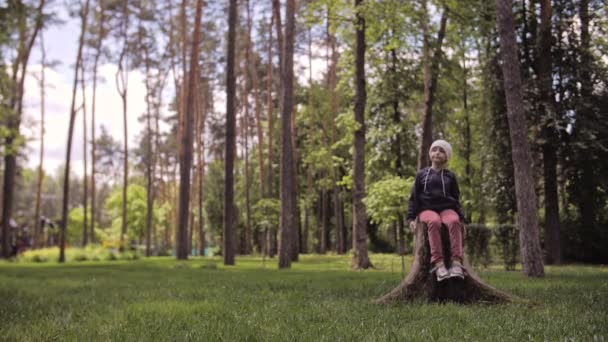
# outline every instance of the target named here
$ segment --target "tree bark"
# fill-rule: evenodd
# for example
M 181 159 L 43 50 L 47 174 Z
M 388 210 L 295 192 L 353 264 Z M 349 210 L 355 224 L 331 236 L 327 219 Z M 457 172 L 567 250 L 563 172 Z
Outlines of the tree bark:
M 146 210 L 146 249 L 145 254 L 147 257 L 151 256 L 152 233 L 154 202 L 154 167 L 155 161 L 154 157 L 155 153 L 153 149 L 153 137 L 154 133 L 152 129 L 152 117 L 150 95 L 151 91 L 150 82 L 150 60 L 148 48 L 144 47 L 145 84 L 146 88 L 146 94 L 145 98 L 146 104 L 147 146 L 145 151 L 147 160 L 146 167 L 146 193 L 147 197 Z
M 260 195 L 264 196 L 265 192 L 264 181 L 265 181 L 264 164 L 263 133 L 261 115 L 262 106 L 261 104 L 259 79 L 255 59 L 252 63 L 250 59 L 251 44 L 251 29 L 252 27 L 251 12 L 249 0 L 247 0 L 246 7 L 247 5 L 247 28 L 248 32 L 247 45 L 247 62 L 249 75 L 250 75 L 253 87 L 255 100 L 255 115 L 258 141 L 259 177 Z
M 502 68 L 504 79 L 508 113 L 509 128 L 512 147 L 512 156 L 514 167 L 517 202 L 519 217 L 520 241 L 523 270 L 524 275 L 532 277 L 540 277 L 544 275 L 544 271 L 538 233 L 538 221 L 536 211 L 536 194 L 534 190 L 534 183 L 532 167 L 533 163 L 529 144 L 527 140 L 527 131 L 523 100 L 520 71 L 515 34 L 515 29 L 512 11 L 512 0 L 496 0 L 497 18 L 497 25 L 499 33 L 502 59 L 503 59 Z
M 424 114 L 422 127 L 423 128 L 420 147 L 418 155 L 418 170 L 430 165 L 428 154 L 433 139 L 432 120 L 432 109 L 434 102 L 440 63 L 442 54 L 441 49 L 446 30 L 447 22 L 447 10 L 444 9 L 440 22 L 440 27 L 438 33 L 433 56 L 429 56 L 430 44 L 428 41 L 427 35 L 425 32 L 424 49 Z M 425 23 L 425 28 L 428 23 Z M 427 21 L 426 17 L 424 20 Z
M 8 118 L 7 126 L 9 133 L 5 139 L 4 170 L 2 201 L 2 249 L 3 257 L 8 259 L 11 253 L 10 238 L 10 220 L 12 216 L 14 188 L 16 169 L 16 156 L 17 152 L 14 143 L 19 134 L 21 120 L 25 78 L 27 73 L 27 67 L 29 58 L 35 39 L 43 24 L 43 16 L 42 12 L 45 5 L 45 0 L 40 0 L 37 10 L 37 14 L 34 27 L 29 38 L 26 31 L 27 25 L 25 17 L 19 17 L 19 43 L 16 60 L 13 64 L 11 82 L 10 107 L 13 111 L 12 115 Z
M 242 134 L 244 137 L 244 148 L 245 170 L 245 202 L 246 219 L 243 239 L 242 254 L 251 254 L 251 215 L 250 192 L 251 183 L 249 159 L 249 106 L 246 86 L 247 82 L 244 82 L 242 89 L 242 100 L 244 108 L 244 115 L 242 119 Z M 248 56 L 249 52 L 247 50 L 246 55 L 246 64 L 248 64 Z M 246 75 L 246 71 L 242 75 Z
M 323 189 L 321 191 L 321 229 L 319 243 L 319 253 L 324 255 L 327 251 L 327 247 L 328 243 L 327 239 L 329 228 L 330 215 L 329 211 L 330 211 L 329 205 L 328 194 L 327 190 Z
M 197 150 L 198 192 L 198 239 L 199 237 L 198 245 L 199 255 L 204 256 L 205 252 L 204 220 L 203 213 L 203 200 L 204 192 L 203 183 L 205 162 L 204 153 L 204 135 L 206 114 L 207 92 L 207 87 L 205 82 L 200 92 L 201 97 L 198 97 L 197 106 L 197 116 L 198 120 L 197 125 Z
M 267 100 L 268 122 L 268 172 L 267 197 L 272 199 L 273 193 L 273 131 L 274 127 L 273 112 L 273 107 L 272 92 L 274 80 L 273 75 L 272 49 L 273 43 L 272 26 L 274 22 L 274 11 L 270 23 L 268 33 L 269 36 L 268 41 L 268 46 L 267 57 L 268 61 L 267 70 Z
M 46 57 L 46 51 L 44 41 L 43 33 L 41 30 L 40 35 L 41 59 L 40 90 L 41 108 L 40 116 L 41 114 L 40 131 L 40 144 L 39 161 L 36 198 L 34 222 L 34 237 L 33 241 L 34 245 L 34 250 L 44 244 L 43 233 L 43 226 L 41 223 L 40 212 L 41 200 L 42 184 L 44 176 L 43 166 L 44 156 L 44 145 L 45 123 L 45 88 L 46 84 L 45 79 Z
M 235 237 L 236 233 L 234 223 L 235 212 L 234 195 L 234 157 L 236 145 L 236 139 L 235 132 L 236 128 L 235 101 L 236 90 L 235 69 L 235 48 L 236 32 L 237 4 L 237 0 L 230 0 L 228 26 L 229 24 L 228 40 L 227 73 L 227 90 L 226 133 L 225 166 L 224 210 L 223 251 L 224 265 L 234 265 L 235 243 Z
M 195 106 L 196 88 L 196 79 L 198 78 L 199 48 L 201 32 L 202 0 L 197 0 L 195 17 L 193 38 L 190 59 L 190 68 L 188 76 L 188 87 L 186 105 L 184 119 L 184 129 L 181 136 L 180 163 L 180 174 L 179 197 L 178 233 L 177 250 L 176 257 L 180 260 L 188 260 L 189 248 L 188 229 L 189 225 L 190 199 L 190 180 L 192 164 L 193 127 Z
M 310 224 L 309 220 L 311 213 L 311 205 L 310 200 L 312 196 L 313 191 L 312 186 L 312 169 L 311 164 L 308 164 L 307 171 L 307 176 L 306 180 L 307 186 L 307 196 L 305 213 L 304 232 L 302 236 L 301 253 L 308 253 L 308 240 L 310 228 Z
M 106 18 L 105 15 L 105 7 L 100 3 L 99 22 L 98 21 L 99 31 L 95 47 L 95 56 L 92 70 L 93 76 L 92 94 L 91 123 L 91 140 L 92 144 L 91 149 L 91 242 L 95 242 L 94 232 L 96 212 L 96 179 L 95 175 L 96 157 L 95 119 L 96 109 L 96 97 L 97 79 L 98 65 L 101 54 L 102 41 L 105 35 L 104 30 L 104 26 Z
M 592 57 L 590 49 L 590 38 L 589 26 L 590 22 L 589 5 L 589 0 L 581 0 L 579 5 L 581 54 L 580 76 L 581 88 L 581 104 L 579 109 L 581 117 L 579 128 L 580 131 L 588 129 L 593 123 L 588 123 L 591 109 L 589 103 L 593 90 L 593 86 L 590 69 L 592 61 Z M 584 158 L 582 169 L 581 200 L 579 204 L 579 209 L 583 231 L 590 232 L 594 230 L 597 224 L 596 189 L 594 162 L 591 158 Z
M 242 72 L 244 81 L 241 88 L 242 92 L 241 100 L 244 107 L 243 127 L 242 132 L 244 138 L 245 172 L 245 205 L 246 217 L 242 250 L 243 254 L 251 254 L 251 198 L 250 194 L 251 186 L 251 182 L 249 154 L 249 97 L 247 93 L 249 84 L 253 84 L 255 103 L 255 120 L 259 140 L 262 135 L 259 108 L 260 110 L 257 78 L 257 74 L 254 69 L 251 59 L 251 17 L 249 0 L 245 2 L 247 33 L 245 45 L 245 64 Z M 259 144 L 258 153 L 260 160 L 258 164 L 260 173 L 263 169 L 261 147 Z M 261 192 L 263 195 L 263 183 L 260 183 Z M 261 173 L 259 179 L 263 179 Z
M 81 75 L 82 105 L 83 127 L 83 165 L 84 169 L 83 176 L 83 241 L 82 243 L 83 247 L 87 245 L 89 241 L 88 231 L 88 191 L 87 168 L 87 125 L 86 116 L 87 116 L 86 103 L 85 71 L 84 61 L 80 64 L 81 71 Z
M 330 14 L 328 8 L 328 20 L 327 37 L 330 49 L 330 66 L 328 72 L 328 83 L 330 94 L 331 121 L 332 145 L 338 142 L 337 132 L 337 121 L 339 106 L 336 90 L 338 79 L 337 74 L 337 70 L 339 59 L 339 55 L 337 49 L 337 44 L 335 35 L 330 32 L 329 21 Z M 332 166 L 332 179 L 334 184 L 333 189 L 334 215 L 336 222 L 335 230 L 336 244 L 336 253 L 341 254 L 346 253 L 346 239 L 344 235 L 344 224 L 342 214 L 342 207 L 340 195 L 341 188 L 337 183 L 340 179 L 339 168 L 336 166 Z M 312 86 L 312 73 L 310 75 L 311 84 Z M 311 43 L 309 40 L 309 51 Z M 312 59 L 312 53 L 309 58 Z
M 465 129 L 464 134 L 465 146 L 464 151 L 465 167 L 464 184 L 469 194 L 472 192 L 472 165 L 471 161 L 472 149 L 471 145 L 472 139 L 469 108 L 468 103 L 468 84 L 467 53 L 466 43 L 463 38 L 462 45 L 462 67 L 463 73 L 462 88 L 462 93 L 463 109 L 465 117 Z M 465 204 L 465 215 L 467 215 L 467 221 L 471 222 L 472 209 L 470 204 Z M 464 203 L 471 203 L 468 201 Z
M 555 106 L 552 87 L 553 82 L 552 73 L 551 41 L 552 37 L 551 31 L 552 5 L 550 0 L 541 0 L 541 19 L 539 36 L 538 53 L 539 63 L 538 63 L 540 99 L 541 112 L 543 116 L 543 133 L 545 139 L 542 149 L 543 155 L 545 198 L 545 234 L 546 264 L 561 264 L 559 204 L 557 186 L 557 170 L 555 110 Z
M 397 133 L 394 145 L 395 163 L 395 172 L 397 176 L 402 177 L 404 176 L 402 162 L 401 139 L 400 133 Z M 397 231 L 396 235 L 398 244 L 397 249 L 397 253 L 403 256 L 405 253 L 404 226 L 403 218 L 400 218 L 397 222 Z M 399 110 L 399 97 L 396 92 L 392 99 L 393 115 L 393 123 L 397 126 L 401 125 L 401 113 Z M 393 75 L 397 75 L 397 54 L 396 49 L 390 49 L 391 61 L 391 71 Z M 393 76 L 394 83 L 393 85 L 394 89 L 398 89 L 397 79 Z
M 281 169 L 280 173 L 281 207 L 280 238 L 278 268 L 290 268 L 291 264 L 293 249 L 293 244 L 295 243 L 297 224 L 295 196 L 296 188 L 294 162 L 293 158 L 294 154 L 294 149 L 292 137 L 292 120 L 294 109 L 294 90 L 293 86 L 294 82 L 294 73 L 293 69 L 294 63 L 295 13 L 295 0 L 287 0 L 285 36 L 283 62 L 284 63 L 281 74 L 282 78 L 283 101 L 281 120 L 282 131 L 281 138 Z
M 76 93 L 78 82 L 78 77 L 82 60 L 82 53 L 84 42 L 84 37 L 87 30 L 87 23 L 89 7 L 89 0 L 85 1 L 84 9 L 81 9 L 81 29 L 78 49 L 74 71 L 74 75 L 72 91 L 72 95 L 69 126 L 68 131 L 68 140 L 66 150 L 66 164 L 64 173 L 63 192 L 62 215 L 60 235 L 60 251 L 59 262 L 62 263 L 65 261 L 65 241 L 68 218 L 69 184 L 70 179 L 69 179 L 71 156 L 71 151 L 74 125 L 75 121 L 76 111 L 75 107 Z
M 367 239 L 367 217 L 363 200 L 365 196 L 365 145 L 366 141 L 365 132 L 365 117 L 366 95 L 365 68 L 365 21 L 363 12 L 364 0 L 354 0 L 356 15 L 355 78 L 355 94 L 354 117 L 359 126 L 354 134 L 354 148 L 353 165 L 354 169 L 353 200 L 353 248 L 352 269 L 366 269 L 373 266 L 368 256 Z
M 123 125 L 124 129 L 123 133 L 124 145 L 123 181 L 122 198 L 122 216 L 121 225 L 120 250 L 124 252 L 124 238 L 127 232 L 127 199 L 128 177 L 128 137 L 127 114 L 128 77 L 128 71 L 129 67 L 128 60 L 128 37 L 129 15 L 128 3 L 125 0 L 123 8 L 123 14 L 124 16 L 121 31 L 123 39 L 123 44 L 118 63 L 118 70 L 115 77 L 116 79 L 116 86 L 122 101 L 123 119 Z

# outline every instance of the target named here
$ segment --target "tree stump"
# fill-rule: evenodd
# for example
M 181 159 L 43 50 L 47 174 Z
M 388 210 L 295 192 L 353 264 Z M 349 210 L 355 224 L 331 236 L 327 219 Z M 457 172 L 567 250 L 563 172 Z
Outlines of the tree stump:
M 425 300 L 429 302 L 439 302 L 452 301 L 460 303 L 469 303 L 481 301 L 494 303 L 509 302 L 514 300 L 513 296 L 484 283 L 474 271 L 465 258 L 463 265 L 465 275 L 464 279 L 454 277 L 438 282 L 434 273 L 430 273 L 431 268 L 431 256 L 426 224 L 417 222 L 415 232 L 415 243 L 414 260 L 409 273 L 398 286 L 377 300 L 376 303 L 385 304 L 397 302 L 411 302 L 417 300 Z M 448 268 L 451 264 L 449 236 L 446 226 L 442 226 L 441 233 L 444 252 L 444 262 Z

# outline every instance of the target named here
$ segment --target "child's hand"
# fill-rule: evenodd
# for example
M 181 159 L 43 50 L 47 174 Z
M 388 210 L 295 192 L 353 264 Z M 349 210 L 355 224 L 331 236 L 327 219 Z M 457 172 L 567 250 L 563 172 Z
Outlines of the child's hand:
M 416 227 L 416 221 L 414 220 L 415 221 L 411 221 L 409 225 L 409 227 L 412 233 L 415 233 Z

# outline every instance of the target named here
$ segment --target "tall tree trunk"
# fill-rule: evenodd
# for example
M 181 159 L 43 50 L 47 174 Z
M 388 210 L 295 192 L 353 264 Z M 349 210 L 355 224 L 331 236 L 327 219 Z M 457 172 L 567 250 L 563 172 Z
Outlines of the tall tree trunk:
M 338 97 L 336 93 L 337 81 L 338 83 L 337 73 L 338 61 L 339 57 L 337 49 L 336 36 L 331 32 L 330 23 L 330 12 L 328 8 L 328 18 L 327 37 L 330 49 L 330 66 L 328 72 L 328 81 L 330 96 L 331 120 L 332 145 L 338 142 L 337 132 L 337 122 L 339 106 L 338 101 Z M 334 214 L 336 224 L 335 227 L 336 251 L 339 254 L 344 254 L 346 251 L 346 243 L 344 233 L 344 224 L 342 214 L 342 208 L 340 194 L 341 188 L 337 183 L 340 179 L 339 168 L 333 165 L 332 170 Z M 309 75 L 311 86 L 312 84 L 312 74 Z M 309 37 L 309 51 L 311 46 L 310 35 Z M 309 58 L 312 58 L 312 54 L 309 52 Z
M 272 0 L 273 21 L 277 37 L 277 49 L 279 73 L 278 82 L 276 89 L 276 93 L 278 97 L 278 112 L 282 115 L 284 106 L 283 85 L 284 66 L 285 44 L 283 33 L 283 28 L 281 16 L 281 0 Z M 276 231 L 272 239 L 272 248 L 273 254 L 278 251 L 278 239 Z M 279 176 L 279 184 L 280 182 L 280 174 Z
M 274 82 L 273 77 L 272 49 L 273 43 L 272 26 L 274 22 L 274 11 L 273 13 L 269 27 L 269 32 L 267 57 L 268 61 L 267 68 L 267 100 L 268 122 L 268 177 L 267 192 L 266 196 L 270 199 L 273 195 L 273 131 L 274 127 L 272 91 Z
M 261 105 L 259 77 L 258 76 L 255 60 L 251 62 L 249 52 L 251 49 L 251 33 L 252 25 L 251 12 L 249 0 L 247 0 L 246 7 L 247 5 L 247 28 L 248 32 L 247 45 L 247 62 L 249 75 L 250 75 L 253 87 L 255 99 L 255 114 L 258 143 L 259 177 L 260 195 L 264 197 L 265 191 L 264 183 L 265 181 L 264 164 L 263 133 L 261 115 L 262 105 Z
M 123 14 L 124 16 L 121 30 L 123 42 L 123 46 L 120 55 L 118 63 L 118 70 L 115 77 L 116 79 L 116 86 L 122 101 L 123 119 L 123 125 L 124 129 L 123 133 L 124 144 L 123 155 L 124 153 L 123 173 L 122 206 L 121 234 L 120 237 L 120 250 L 124 251 L 125 244 L 124 239 L 127 232 L 127 199 L 128 177 L 128 138 L 127 115 L 128 76 L 129 63 L 128 38 L 129 16 L 128 2 L 126 0 L 123 7 Z
M 242 88 L 242 100 L 244 107 L 244 112 L 242 132 L 244 136 L 244 148 L 245 170 L 245 199 L 246 219 L 243 240 L 243 254 L 250 254 L 251 250 L 251 220 L 250 213 L 251 209 L 250 200 L 250 187 L 251 183 L 250 176 L 249 153 L 249 108 L 248 97 L 246 93 L 246 81 Z M 246 71 L 242 74 L 246 75 Z
M 285 113 L 285 78 L 286 72 L 290 72 L 293 79 L 293 70 L 289 71 L 287 58 L 291 58 L 293 66 L 293 56 L 287 57 L 286 55 L 290 53 L 288 44 L 295 44 L 289 41 L 288 33 L 289 17 L 288 8 L 286 11 L 286 21 L 285 34 L 283 35 L 281 15 L 281 9 L 280 0 L 273 0 L 273 13 L 275 20 L 275 27 L 277 34 L 277 40 L 279 48 L 279 72 L 281 76 L 278 89 L 278 93 L 282 93 L 284 95 L 279 97 L 279 109 L 282 114 Z M 291 151 L 292 155 L 291 159 L 293 164 L 291 171 L 294 184 L 294 189 L 291 193 L 293 206 L 294 225 L 292 231 L 290 246 L 290 256 L 292 261 L 298 261 L 300 228 L 299 215 L 299 209 L 297 205 L 297 154 L 296 138 L 295 117 L 295 111 L 293 109 L 287 109 L 291 112 L 290 125 L 290 129 Z M 293 98 L 293 90 L 291 90 L 291 95 Z M 285 150 L 282 146 L 282 154 Z M 291 5 L 287 2 L 287 7 Z M 295 31 L 295 22 L 294 25 L 294 33 Z
M 243 244 L 242 249 L 243 254 L 251 254 L 251 212 L 250 197 L 251 181 L 250 176 L 249 153 L 249 97 L 247 93 L 249 85 L 253 83 L 253 78 L 258 75 L 253 69 L 254 67 L 251 60 L 251 23 L 249 1 L 247 0 L 245 4 L 246 15 L 247 35 L 245 45 L 245 59 L 244 70 L 242 70 L 243 78 L 241 101 L 244 107 L 244 115 L 242 119 L 243 124 L 242 133 L 244 136 L 245 175 L 245 210 L 246 218 L 243 237 Z M 258 85 L 256 84 L 254 88 L 256 124 L 259 123 L 259 104 Z M 258 125 L 258 139 L 261 134 L 261 127 Z M 262 162 L 259 162 L 260 170 L 263 170 Z M 261 146 L 259 146 L 258 151 L 261 152 Z M 261 188 L 263 192 L 263 185 L 260 184 Z
M 195 215 L 194 214 L 194 206 L 196 199 L 196 192 L 191 190 L 190 194 L 189 207 L 188 217 L 189 215 L 189 226 L 188 224 L 189 229 L 188 244 L 187 248 L 188 250 L 187 252 L 189 255 L 192 254 L 192 248 L 194 244 L 194 233 L 195 229 L 194 220 Z M 197 182 L 195 173 L 191 178 L 194 177 L 193 182 L 195 185 Z
M 441 19 L 433 56 L 429 56 L 430 46 L 426 32 L 424 42 L 424 93 L 424 115 L 422 127 L 422 135 L 420 147 L 418 155 L 418 170 L 430 165 L 428 154 L 433 139 L 432 122 L 432 109 L 434 102 L 440 63 L 442 54 L 441 50 L 447 24 L 447 10 L 444 9 Z M 426 28 L 427 23 L 424 23 Z M 426 17 L 424 20 L 427 21 Z
M 205 250 L 204 222 L 203 211 L 203 200 L 204 192 L 203 183 L 205 163 L 204 156 L 204 136 L 206 113 L 207 93 L 207 86 L 205 81 L 202 88 L 198 93 L 202 95 L 197 98 L 197 115 L 198 119 L 197 126 L 197 150 L 198 192 L 199 190 L 198 197 L 198 250 L 200 256 L 205 256 Z
M 291 113 L 291 134 L 293 170 L 292 174 L 294 191 L 290 193 L 292 197 L 294 222 L 293 233 L 291 248 L 291 261 L 296 263 L 299 259 L 299 252 L 301 241 L 300 242 L 301 233 L 300 210 L 297 199 L 298 187 L 298 160 L 297 137 L 296 118 L 297 112 L 295 109 L 295 100 L 292 100 L 293 103 Z M 294 24 L 293 32 L 294 31 L 292 40 L 295 40 L 295 33 L 296 29 Z M 295 8 L 294 10 L 294 22 L 295 20 Z M 293 41 L 292 45 L 296 44 Z M 292 58 L 292 65 L 293 63 L 293 56 Z M 294 7 L 296 6 L 294 1 Z M 294 87 L 292 84 L 292 90 Z
M 71 156 L 72 139 L 76 113 L 75 103 L 76 97 L 76 92 L 78 84 L 78 78 L 81 62 L 82 64 L 82 53 L 84 42 L 84 37 L 87 30 L 87 23 L 89 8 L 89 0 L 85 1 L 84 9 L 81 8 L 81 29 L 78 49 L 74 71 L 74 75 L 72 93 L 72 97 L 70 109 L 70 118 L 68 132 L 68 140 L 66 150 L 66 164 L 64 174 L 63 191 L 62 215 L 60 237 L 60 251 L 59 262 L 62 263 L 65 261 L 65 241 L 68 218 L 69 184 L 70 179 L 69 179 Z
M 543 115 L 543 131 L 545 138 L 545 142 L 542 147 L 544 172 L 545 202 L 545 236 L 546 264 L 561 264 L 559 204 L 557 185 L 557 168 L 556 143 L 555 106 L 552 85 L 553 84 L 552 71 L 551 42 L 552 36 L 551 31 L 552 5 L 550 0 L 541 0 L 541 19 L 539 36 L 538 53 L 539 61 L 538 65 L 541 114 Z
M 34 250 L 44 244 L 43 233 L 43 227 L 40 216 L 41 198 L 42 184 L 44 176 L 43 166 L 44 156 L 44 145 L 45 123 L 45 90 L 46 84 L 45 79 L 46 57 L 46 51 L 44 43 L 43 30 L 40 33 L 41 61 L 40 88 L 40 105 L 41 109 L 40 116 L 41 114 L 40 129 L 40 144 L 39 161 L 36 198 L 34 222 L 34 237 L 33 241 L 34 245 Z
M 169 29 L 171 40 L 171 56 L 170 61 L 174 87 L 176 92 L 177 130 L 176 134 L 178 145 L 181 141 L 182 121 L 184 97 L 183 95 L 184 87 L 182 79 L 180 79 L 179 64 L 181 64 L 181 72 L 184 76 L 187 72 L 185 65 L 185 48 L 180 47 L 180 42 L 184 41 L 184 34 L 181 35 L 174 18 L 179 18 L 181 25 L 181 32 L 185 32 L 185 21 L 184 9 L 185 4 L 183 0 L 179 10 L 174 16 L 173 13 L 173 0 L 168 0 L 171 15 Z M 171 224 L 165 227 L 164 234 L 164 243 L 167 250 L 172 249 L 171 232 L 171 225 L 177 226 L 177 199 L 175 194 L 176 180 L 175 172 L 169 169 L 170 157 L 169 152 L 165 152 L 165 156 L 160 165 L 161 180 L 166 174 L 167 180 L 164 187 L 164 195 L 165 201 L 169 203 L 170 207 L 169 214 Z M 177 228 L 174 235 L 177 241 Z M 180 48 L 182 53 L 180 58 Z
M 19 134 L 21 120 L 25 78 L 27 73 L 27 68 L 30 54 L 37 35 L 41 28 L 43 23 L 43 9 L 45 5 L 45 0 L 40 0 L 38 7 L 34 26 L 28 38 L 27 31 L 26 17 L 20 16 L 18 20 L 19 30 L 19 39 L 17 55 L 12 67 L 11 88 L 11 93 L 9 103 L 9 107 L 13 110 L 12 115 L 8 118 L 6 127 L 9 133 L 5 139 L 5 157 L 2 202 L 2 252 L 4 258 L 9 258 L 11 253 L 10 238 L 10 222 L 12 215 L 12 210 L 14 190 L 14 183 L 16 172 L 16 158 L 17 152 L 14 143 Z M 20 0 L 19 5 L 24 6 Z
M 308 253 L 308 240 L 310 228 L 309 225 L 309 219 L 311 215 L 311 207 L 312 203 L 310 203 L 313 191 L 312 186 L 312 169 L 311 164 L 308 164 L 307 171 L 307 195 L 304 228 L 304 232 L 302 236 L 302 240 L 301 251 L 303 253 Z
M 228 26 L 229 26 L 228 41 L 227 71 L 226 75 L 227 79 L 227 85 L 226 136 L 225 159 L 224 215 L 223 246 L 223 257 L 225 265 L 234 265 L 235 243 L 236 232 L 234 219 L 235 215 L 234 192 L 234 158 L 236 143 L 236 138 L 235 133 L 236 127 L 235 99 L 236 91 L 235 68 L 235 51 L 237 8 L 237 0 L 230 0 Z
M 181 135 L 180 164 L 179 206 L 178 225 L 177 227 L 178 231 L 177 251 L 176 255 L 178 260 L 187 260 L 189 252 L 189 243 L 188 234 L 190 203 L 190 179 L 192 164 L 193 127 L 195 106 L 196 90 L 196 81 L 198 77 L 199 47 L 201 32 L 202 0 L 197 0 L 195 17 L 194 30 L 190 59 L 190 68 L 188 78 L 187 96 L 184 119 L 184 130 Z
M 466 46 L 466 41 L 462 39 L 462 69 L 463 73 L 462 88 L 462 93 L 463 109 L 465 117 L 465 123 L 464 138 L 465 144 L 464 148 L 465 170 L 464 184 L 468 194 L 470 194 L 472 189 L 472 166 L 471 159 L 472 151 L 471 142 L 472 140 L 470 118 L 468 102 L 468 76 Z M 472 209 L 469 201 L 465 201 L 465 215 L 467 215 L 467 221 L 471 222 Z
M 519 217 L 520 241 L 523 270 L 524 275 L 532 277 L 539 277 L 544 275 L 544 271 L 538 233 L 538 222 L 536 211 L 537 198 L 534 189 L 534 183 L 530 148 L 527 138 L 527 131 L 523 100 L 519 62 L 517 54 L 517 45 L 515 35 L 515 29 L 512 11 L 512 0 L 496 0 L 497 18 L 497 25 L 499 32 L 502 60 L 503 58 L 502 69 L 504 79 L 508 113 L 509 128 L 512 146 L 512 155 L 514 167 L 517 202 Z
M 359 126 L 354 134 L 354 149 L 353 168 L 354 166 L 353 185 L 353 251 L 352 268 L 357 269 L 366 269 L 373 266 L 368 256 L 367 241 L 367 217 L 363 200 L 365 196 L 365 143 L 366 145 L 365 126 L 366 87 L 365 76 L 365 52 L 366 48 L 365 37 L 365 21 L 363 13 L 364 4 L 364 0 L 355 0 L 356 20 L 355 73 L 355 94 L 354 117 Z
M 99 27 L 99 32 L 95 47 L 95 56 L 92 71 L 93 85 L 92 83 L 91 133 L 91 140 L 92 144 L 91 149 L 91 242 L 95 242 L 95 237 L 94 232 L 96 212 L 96 180 L 95 176 L 96 156 L 95 120 L 96 106 L 96 94 L 98 65 L 102 50 L 101 49 L 104 36 L 105 13 L 104 6 L 100 4 L 99 21 L 98 23 Z
M 580 76 L 581 88 L 581 104 L 580 111 L 581 121 L 579 130 L 589 129 L 589 125 L 594 123 L 588 123 L 591 109 L 590 106 L 590 99 L 593 90 L 593 86 L 590 69 L 592 62 L 592 57 L 590 49 L 590 38 L 589 26 L 590 22 L 589 5 L 589 0 L 581 0 L 579 5 L 581 54 Z M 582 164 L 581 189 L 581 199 L 579 206 L 582 228 L 583 231 L 590 232 L 594 230 L 597 224 L 596 219 L 597 214 L 596 199 L 596 189 L 594 165 L 594 161 L 590 158 L 585 158 Z
M 285 40 L 283 36 L 281 15 L 281 11 L 280 0 L 272 0 L 273 15 L 276 33 L 277 33 L 277 37 L 279 64 L 279 72 L 283 76 L 283 70 L 285 67 L 285 57 L 286 51 Z M 282 77 L 281 75 L 280 82 L 282 83 L 283 81 Z M 280 95 L 279 100 L 281 101 L 283 100 Z M 279 107 L 282 108 L 282 105 Z M 281 88 L 282 86 L 278 87 Z
M 298 176 L 298 163 L 297 140 L 296 141 L 297 131 L 295 124 L 296 118 L 296 113 L 295 109 L 292 109 L 291 126 L 291 133 L 293 160 L 293 176 L 294 190 L 291 195 L 292 196 L 294 223 L 292 247 L 291 252 L 291 258 L 292 262 L 297 262 L 299 259 L 299 251 L 301 231 L 300 216 L 300 212 L 297 200 L 298 186 L 297 180 Z
M 83 247 L 87 245 L 89 239 L 88 232 L 89 234 L 88 225 L 88 190 L 87 167 L 87 127 L 86 118 L 87 114 L 86 105 L 86 98 L 85 75 L 85 69 L 84 62 L 81 62 L 80 69 L 81 67 L 81 77 L 82 105 L 83 127 L 83 165 L 84 169 L 83 176 L 83 244 L 82 242 Z
M 397 132 L 394 147 L 394 153 L 396 158 L 395 163 L 395 172 L 399 177 L 403 177 L 404 175 L 402 163 L 401 138 L 401 134 Z M 396 233 L 398 245 L 397 251 L 399 255 L 404 255 L 405 251 L 404 228 L 404 222 L 401 216 L 397 222 L 397 229 Z M 393 115 L 393 123 L 397 126 L 401 126 L 401 113 L 399 110 L 399 96 L 396 92 L 392 99 Z M 393 75 L 397 75 L 397 54 L 396 49 L 390 49 L 391 61 L 391 72 Z M 393 76 L 394 83 L 393 85 L 394 89 L 398 89 L 397 79 Z
M 283 101 L 281 120 L 281 169 L 280 173 L 281 207 L 279 257 L 278 268 L 290 268 L 291 264 L 293 249 L 293 245 L 297 236 L 296 234 L 297 224 L 295 196 L 296 188 L 294 162 L 294 149 L 292 137 L 292 120 L 294 109 L 294 69 L 294 60 L 295 18 L 295 0 L 287 0 L 286 13 L 286 20 L 283 62 L 283 66 L 281 74 L 282 82 L 282 94 Z
M 327 251 L 328 243 L 327 239 L 329 228 L 329 223 L 330 219 L 328 194 L 327 190 L 323 189 L 321 191 L 321 230 L 319 238 L 319 253 L 324 255 Z
M 147 197 L 146 210 L 146 249 L 145 253 L 147 257 L 151 256 L 153 215 L 154 197 L 154 167 L 155 161 L 154 157 L 155 153 L 153 149 L 153 142 L 152 117 L 150 94 L 152 90 L 150 86 L 150 60 L 148 48 L 144 48 L 145 79 L 146 93 L 145 99 L 146 103 L 147 147 L 145 150 L 147 163 L 146 164 L 146 193 Z

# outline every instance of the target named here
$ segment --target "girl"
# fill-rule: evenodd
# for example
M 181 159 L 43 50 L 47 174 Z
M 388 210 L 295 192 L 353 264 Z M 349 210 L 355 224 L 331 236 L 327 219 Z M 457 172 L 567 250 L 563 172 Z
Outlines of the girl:
M 455 174 L 448 170 L 446 166 L 452 154 L 452 147 L 446 140 L 436 140 L 431 146 L 429 154 L 433 166 L 424 168 L 417 173 L 410 197 L 407 219 L 413 232 L 416 216 L 422 222 L 426 223 L 428 228 L 428 234 L 431 252 L 431 262 L 438 281 L 451 277 L 465 278 L 462 266 L 463 255 L 462 248 L 462 226 L 461 221 L 465 218 L 459 200 L 459 188 Z M 452 264 L 448 270 L 445 266 L 440 231 L 442 224 L 446 225 L 449 232 L 452 260 Z

